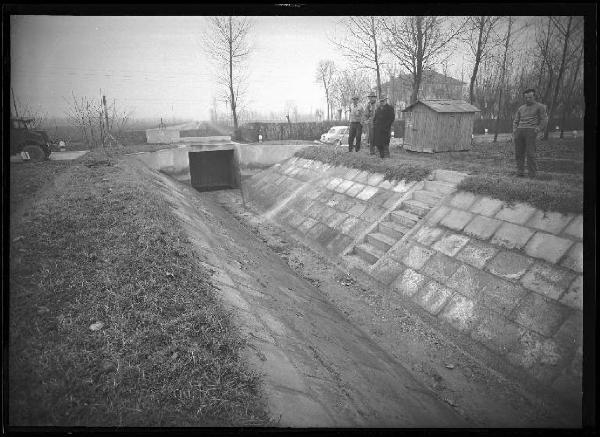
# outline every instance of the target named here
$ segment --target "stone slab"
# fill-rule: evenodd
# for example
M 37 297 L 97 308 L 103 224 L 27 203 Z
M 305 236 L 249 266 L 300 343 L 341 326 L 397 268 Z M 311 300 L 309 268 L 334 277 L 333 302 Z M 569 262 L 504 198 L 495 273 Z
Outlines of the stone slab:
M 332 190 L 333 190 L 344 181 L 340 178 L 334 178 L 326 185 L 327 189 Z
M 403 273 L 392 283 L 392 287 L 400 292 L 400 294 L 406 297 L 411 297 L 418 292 L 418 291 L 425 282 L 426 281 L 426 277 L 415 271 L 409 268 L 406 268 Z
M 446 206 L 443 206 L 443 205 L 436 208 L 427 216 L 426 223 L 431 226 L 437 225 L 441 220 L 449 214 L 450 210 L 451 209 Z
M 481 215 L 476 215 L 470 223 L 465 227 L 464 232 L 466 234 L 472 236 L 481 240 L 487 240 L 493 235 L 503 222 L 497 220 L 490 217 L 486 217 Z
M 490 283 L 490 276 L 489 274 L 471 266 L 463 263 L 456 271 L 446 282 L 446 285 L 456 290 L 465 297 L 474 298 L 478 297 L 479 293 Z
M 350 215 L 357 217 L 364 213 L 368 206 L 368 203 L 357 202 L 346 212 Z
M 522 299 L 527 293 L 525 289 L 518 285 L 495 277 L 490 275 L 484 286 L 480 291 L 481 301 L 483 305 L 503 315 L 508 317 L 519 304 Z
M 405 193 L 411 189 L 415 184 L 415 182 L 408 182 L 408 183 L 404 180 L 400 180 L 392 189 L 393 191 L 401 193 Z
M 468 210 L 474 202 L 476 198 L 476 195 L 472 193 L 464 191 L 461 191 L 454 194 L 451 198 L 449 204 L 452 207 L 464 210 Z
M 439 313 L 453 293 L 453 291 L 435 281 L 431 281 L 413 296 L 413 300 L 429 312 L 435 315 Z
M 534 231 L 529 228 L 506 222 L 505 221 L 495 233 L 491 241 L 491 243 L 511 249 L 520 249 L 524 247 L 534 233 Z
M 534 261 L 534 260 L 526 256 L 520 255 L 516 253 L 507 251 L 500 251 L 487 265 L 486 270 L 493 274 L 509 280 L 518 280 L 524 275 Z
M 379 188 L 367 186 L 357 195 L 356 196 L 357 199 L 363 200 L 365 201 L 370 199 L 374 196 L 379 192 Z
M 329 229 L 327 226 L 319 222 L 317 222 L 310 230 L 307 234 L 308 237 L 315 240 L 318 240 L 321 235 Z
M 582 311 L 583 307 L 583 276 L 579 274 L 573 281 L 563 296 L 558 300 L 563 304 L 575 309 Z
M 494 257 L 498 253 L 499 249 L 490 245 L 475 240 L 471 240 L 456 256 L 456 259 L 462 261 L 480 269 L 484 268 L 488 261 Z
M 435 253 L 427 262 L 421 270 L 421 272 L 433 278 L 442 283 L 445 283 L 456 271 L 460 267 L 461 263 L 452 258 L 440 253 Z
M 310 229 L 317 223 L 317 221 L 311 218 L 307 218 L 306 220 L 302 222 L 300 226 L 298 226 L 297 230 L 304 234 L 307 234 Z
M 355 226 L 359 223 L 359 219 L 355 217 L 350 216 L 341 224 L 339 230 L 343 233 L 350 235 L 353 228 Z
M 396 184 L 397 182 L 398 181 L 384 180 L 377 186 L 380 188 L 387 190 L 392 190 Z
M 481 323 L 474 328 L 471 333 L 471 337 L 480 342 L 492 350 L 502 355 L 507 354 L 517 346 L 520 337 L 522 333 L 521 329 L 514 323 L 497 313 L 488 309 L 481 309 L 482 313 L 480 316 Z
M 485 196 L 483 196 L 478 200 L 471 206 L 470 211 L 474 214 L 480 215 L 488 217 L 492 217 L 500 211 L 505 204 L 501 200 L 495 199 Z
M 353 179 L 354 181 L 362 184 L 366 184 L 370 173 L 366 171 L 362 171 L 356 175 Z
M 391 196 L 384 202 L 382 206 L 386 209 L 390 208 L 400 200 L 404 195 L 403 193 L 398 193 L 392 192 L 392 196 Z
M 583 236 L 583 215 L 577 215 L 565 229 L 563 232 L 567 235 L 573 237 L 577 239 L 582 240 Z
M 338 200 L 336 205 L 335 206 L 336 209 L 342 212 L 348 212 L 358 201 L 352 198 L 347 196 L 342 196 L 344 197 Z
M 505 205 L 495 216 L 496 219 L 502 220 L 516 224 L 524 225 L 533 215 L 536 211 L 536 208 L 526 204 L 522 203 L 518 203 L 514 205 Z
M 418 242 L 426 246 L 429 246 L 435 242 L 445 231 L 438 227 L 432 227 L 427 225 L 423 225 L 414 235 L 413 238 Z
M 438 223 L 449 228 L 456 231 L 461 231 L 473 217 L 471 213 L 457 209 L 451 209 Z
M 336 212 L 330 216 L 326 221 L 325 224 L 330 227 L 338 229 L 337 228 L 338 226 L 347 219 L 349 215 L 345 213 L 341 212 Z
M 525 247 L 525 252 L 530 256 L 542 259 L 551 263 L 556 263 L 566 252 L 573 243 L 572 240 L 561 238 L 549 233 L 537 232 L 529 241 Z
M 534 291 L 547 297 L 557 300 L 568 287 L 575 277 L 575 274 L 569 271 L 548 263 L 538 261 L 533 264 L 529 270 L 521 279 L 521 284 L 530 290 Z
M 376 221 L 384 215 L 386 211 L 382 208 L 377 206 L 370 205 L 361 215 L 360 218 L 365 221 L 369 223 L 372 223 Z
M 476 303 L 471 299 L 469 299 L 459 294 L 455 294 L 451 298 L 448 303 L 440 314 L 439 317 L 461 332 L 469 332 L 479 321 L 480 313 L 476 309 Z
M 346 192 L 345 194 L 352 197 L 356 197 L 366 186 L 362 184 L 355 182 Z
M 387 257 L 381 259 L 372 266 L 369 269 L 370 274 L 376 279 L 386 285 L 388 285 L 398 278 L 402 274 L 405 267 L 399 263 Z
M 339 234 L 329 242 L 326 247 L 328 249 L 335 254 L 339 254 L 354 241 L 354 240 L 347 235 L 343 234 Z
M 399 242 L 394 245 L 390 249 L 384 256 L 389 257 L 397 261 L 403 262 L 403 259 L 410 253 L 410 249 L 414 246 L 410 243 L 406 241 L 402 242 Z
M 434 243 L 432 247 L 442 253 L 451 257 L 454 257 L 471 239 L 465 235 L 448 232 L 443 236 L 436 242 Z
M 567 366 L 568 355 L 551 339 L 544 338 L 536 333 L 527 330 L 521 337 L 517 345 L 514 350 L 507 354 L 507 358 L 510 362 L 526 369 L 537 379 L 546 383 L 550 383 L 560 373 L 561 367 Z
M 319 234 L 316 238 L 317 242 L 318 242 L 323 246 L 327 246 L 335 237 L 339 235 L 338 231 L 330 227 L 326 226 L 326 230 L 325 230 Z
M 360 170 L 356 169 L 350 169 L 345 173 L 344 174 L 344 179 L 349 180 L 353 180 L 360 172 Z
M 335 191 L 339 193 L 343 193 L 349 189 L 353 184 L 353 181 L 347 180 L 343 180 L 340 184 L 335 187 L 334 190 Z
M 557 330 L 566 318 L 570 309 L 533 291 L 523 298 L 523 299 L 512 318 L 519 324 L 528 328 L 544 336 L 551 337 Z
M 583 272 L 583 247 L 582 243 L 575 243 L 568 252 L 561 264 L 563 266 L 573 270 L 576 272 L 581 273 Z
M 367 180 L 367 184 L 373 186 L 377 186 L 383 182 L 385 175 L 381 173 L 372 173 L 368 176 Z
M 369 200 L 370 203 L 383 207 L 383 206 L 389 199 L 393 197 L 395 193 L 391 191 L 380 189 L 380 192 L 378 193 Z
M 574 311 L 565 321 L 561 326 L 553 337 L 554 340 L 566 350 L 575 350 L 583 345 L 583 316 L 581 311 Z
M 527 224 L 529 226 L 537 229 L 543 231 L 554 234 L 559 234 L 567 225 L 573 217 L 571 214 L 564 214 L 556 212 L 552 212 L 537 210 Z
M 423 247 L 418 245 L 412 245 L 409 250 L 407 254 L 403 257 L 402 261 L 406 266 L 411 268 L 415 270 L 420 270 L 430 258 L 434 255 L 435 251 Z
M 559 393 L 565 398 L 570 399 L 573 404 L 581 408 L 583 394 L 582 373 L 583 364 L 582 363 L 583 356 L 582 349 L 578 349 L 575 355 L 569 364 L 569 365 L 564 368 L 560 375 L 556 378 L 552 384 L 552 388 Z

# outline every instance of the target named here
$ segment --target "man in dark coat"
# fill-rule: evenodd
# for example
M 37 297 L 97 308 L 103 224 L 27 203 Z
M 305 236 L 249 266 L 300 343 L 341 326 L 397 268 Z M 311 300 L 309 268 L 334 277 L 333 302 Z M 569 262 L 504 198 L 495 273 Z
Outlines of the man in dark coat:
M 379 151 L 381 158 L 390 158 L 389 147 L 391 130 L 392 124 L 395 118 L 395 112 L 393 107 L 387 103 L 387 97 L 381 96 L 379 105 L 375 112 L 373 119 L 374 144 Z

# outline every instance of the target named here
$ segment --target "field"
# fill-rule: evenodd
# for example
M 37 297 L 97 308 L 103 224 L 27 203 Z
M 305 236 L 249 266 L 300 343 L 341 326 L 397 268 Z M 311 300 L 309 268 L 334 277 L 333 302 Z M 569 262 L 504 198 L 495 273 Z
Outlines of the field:
M 364 146 L 359 153 L 348 153 L 346 148 L 327 146 L 318 146 L 308 147 L 296 153 L 297 156 L 338 165 L 385 173 L 387 179 L 423 180 L 434 170 L 439 168 L 464 172 L 470 175 L 460 184 L 459 188 L 479 194 L 485 194 L 510 202 L 527 202 L 541 209 L 569 213 L 581 213 L 583 209 L 583 173 L 584 151 L 583 138 L 551 138 L 547 141 L 537 141 L 538 174 L 535 180 L 516 177 L 516 172 L 513 143 L 505 137 L 496 143 L 477 137 L 469 151 L 428 154 L 407 151 L 399 147 L 390 147 L 390 159 L 383 160 L 376 156 L 370 156 Z

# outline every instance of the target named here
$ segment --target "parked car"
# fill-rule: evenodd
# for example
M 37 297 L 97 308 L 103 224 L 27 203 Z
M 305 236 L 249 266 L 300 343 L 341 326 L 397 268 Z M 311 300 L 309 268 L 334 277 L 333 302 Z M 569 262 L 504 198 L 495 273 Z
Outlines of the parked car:
M 32 161 L 37 161 L 47 159 L 52 152 L 51 151 L 49 138 L 46 132 L 42 130 L 34 130 L 29 127 L 34 119 L 16 118 L 11 118 L 10 133 L 10 154 L 13 155 L 23 152 L 27 153 Z
M 349 130 L 349 126 L 333 126 L 329 131 L 321 135 L 320 142 L 327 144 L 331 144 L 339 146 L 348 146 Z M 364 129 L 361 138 L 361 142 L 366 144 L 366 133 Z

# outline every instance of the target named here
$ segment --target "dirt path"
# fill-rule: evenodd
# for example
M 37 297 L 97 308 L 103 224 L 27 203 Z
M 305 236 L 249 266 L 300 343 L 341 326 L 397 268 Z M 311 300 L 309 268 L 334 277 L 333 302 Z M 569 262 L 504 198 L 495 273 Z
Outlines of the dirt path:
M 311 427 L 461 427 L 467 424 L 449 405 L 438 399 L 434 392 L 427 388 L 332 304 L 321 293 L 311 282 L 298 276 L 279 256 L 217 203 L 214 193 L 197 193 L 189 187 L 160 174 L 160 190 L 169 198 L 198 250 L 199 261 L 214 271 L 213 279 L 220 289 L 224 300 L 235 312 L 235 318 L 250 338 L 247 357 L 264 375 L 264 388 L 271 414 L 277 425 Z

